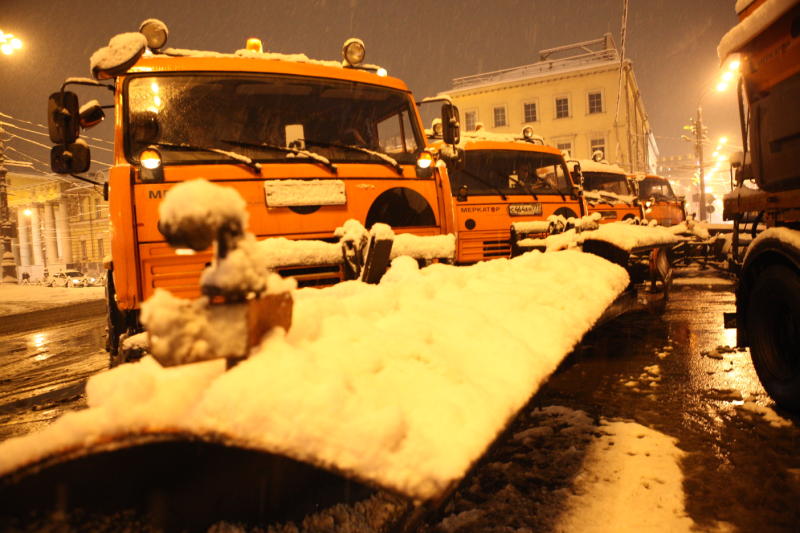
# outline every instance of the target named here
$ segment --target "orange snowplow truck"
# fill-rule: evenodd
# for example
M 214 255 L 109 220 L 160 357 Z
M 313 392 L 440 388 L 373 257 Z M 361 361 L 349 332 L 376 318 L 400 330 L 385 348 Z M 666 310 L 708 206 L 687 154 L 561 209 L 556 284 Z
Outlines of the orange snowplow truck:
M 582 184 L 589 214 L 599 213 L 601 216 L 600 223 L 608 223 L 618 221 L 630 221 L 639 224 L 644 218 L 644 214 L 635 190 L 624 170 L 619 166 L 593 160 L 570 160 L 568 164 L 574 179 Z
M 140 304 L 161 287 L 181 297 L 199 296 L 199 275 L 211 259 L 211 248 L 201 252 L 171 247 L 159 227 L 159 206 L 167 191 L 178 183 L 199 178 L 235 188 L 247 202 L 251 232 L 259 238 L 278 237 L 335 241 L 334 231 L 353 218 L 368 228 L 378 222 L 389 224 L 398 233 L 435 236 L 447 232 L 441 189 L 448 180 L 428 149 L 415 102 L 403 81 L 387 76 L 384 69 L 364 63 L 364 43 L 354 38 L 344 44 L 342 61 L 315 61 L 304 56 L 261 52 L 261 42 L 250 39 L 245 50 L 230 54 L 164 48 L 167 32 L 163 23 L 153 18 L 144 22 L 139 32 L 118 35 L 91 57 L 92 73 L 96 79 L 70 78 L 49 100 L 49 121 L 52 142 L 51 162 L 54 172 L 76 176 L 89 168 L 89 149 L 78 133 L 103 119 L 102 106 L 95 100 L 79 108 L 76 94 L 65 90 L 69 84 L 103 86 L 114 93 L 114 158 L 106 190 L 110 213 L 112 257 L 108 265 L 109 351 L 116 354 L 121 336 L 140 331 L 138 312 Z M 296 277 L 300 286 L 325 286 L 343 279 L 342 264 L 300 264 L 279 268 L 279 274 Z M 443 121 L 449 141 L 457 127 L 457 118 L 445 114 Z
M 522 136 L 477 132 L 463 133 L 456 150 L 442 141 L 434 142 L 440 151 L 441 160 L 446 162 L 450 184 L 454 231 L 456 235 L 456 262 L 463 264 L 516 255 L 515 243 L 523 238 L 545 236 L 553 229 L 547 219 L 554 215 L 576 220 L 587 213 L 579 188 L 573 183 L 562 155 L 556 148 L 544 145 L 540 138 L 527 127 Z M 432 140 L 441 135 L 433 134 Z
M 735 188 L 724 199 L 723 218 L 734 221 L 734 250 L 738 249 L 739 235 L 748 223 L 752 224 L 752 240 L 739 268 L 735 320 L 739 346 L 749 346 L 754 366 L 765 389 L 776 402 L 787 409 L 800 410 L 800 1 L 796 0 L 739 0 L 736 5 L 740 22 L 723 37 L 718 48 L 720 59 L 739 66 L 742 75 L 739 84 L 739 106 L 744 152 L 737 165 Z M 729 328 L 733 317 L 725 316 Z
M 646 174 L 632 175 L 639 201 L 644 210 L 644 215 L 647 220 L 656 220 L 660 226 L 671 226 L 681 223 L 686 219 L 684 198 L 676 196 L 668 179 L 659 176 Z

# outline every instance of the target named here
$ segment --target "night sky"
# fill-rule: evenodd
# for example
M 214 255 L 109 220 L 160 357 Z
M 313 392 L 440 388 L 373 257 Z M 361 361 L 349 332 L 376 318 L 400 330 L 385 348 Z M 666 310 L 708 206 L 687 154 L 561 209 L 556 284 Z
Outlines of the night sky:
M 611 31 L 619 47 L 623 0 L 464 0 L 453 2 L 354 0 L 330 0 L 195 2 L 180 0 L 73 0 L 0 0 L 0 29 L 24 39 L 24 48 L 12 56 L 0 55 L 0 112 L 22 119 L 45 124 L 46 99 L 67 76 L 89 76 L 89 56 L 117 33 L 136 31 L 141 20 L 153 17 L 163 20 L 171 30 L 168 46 L 231 52 L 243 47 L 247 37 L 260 37 L 269 51 L 304 54 L 317 59 L 339 59 L 341 45 L 346 38 L 356 36 L 366 41 L 367 61 L 387 67 L 389 74 L 404 79 L 418 98 L 448 89 L 452 78 L 536 62 L 540 49 L 598 38 Z M 713 91 L 719 64 L 715 48 L 722 35 L 736 23 L 733 0 L 631 0 L 629 9 L 626 56 L 633 60 L 635 72 L 662 156 L 692 153 L 690 144 L 679 140 L 682 126 L 695 114 L 698 98 L 710 87 L 702 102 L 711 140 L 727 134 L 738 144 L 738 112 L 732 91 L 723 96 Z M 16 139 L 12 145 L 46 161 L 46 151 Z M 111 138 L 108 125 L 93 130 L 90 135 Z M 81 93 L 82 101 L 102 95 L 91 91 Z M 48 145 L 48 138 L 26 134 L 30 138 Z M 109 161 L 108 154 L 97 152 L 95 158 Z

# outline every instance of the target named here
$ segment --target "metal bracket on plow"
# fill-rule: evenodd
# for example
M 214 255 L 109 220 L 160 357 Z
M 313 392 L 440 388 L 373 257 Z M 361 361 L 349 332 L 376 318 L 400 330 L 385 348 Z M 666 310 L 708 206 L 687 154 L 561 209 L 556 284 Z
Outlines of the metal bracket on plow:
M 360 239 L 342 239 L 342 246 L 344 269 L 346 279 L 354 280 L 358 279 L 366 283 L 377 284 L 389 267 L 393 239 L 380 238 L 374 234 L 362 234 Z

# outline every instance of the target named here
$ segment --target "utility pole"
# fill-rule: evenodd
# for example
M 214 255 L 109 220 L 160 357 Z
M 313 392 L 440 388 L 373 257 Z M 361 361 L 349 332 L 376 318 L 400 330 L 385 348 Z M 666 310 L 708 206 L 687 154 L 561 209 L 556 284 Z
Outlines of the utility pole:
M 707 216 L 706 194 L 705 189 L 704 159 L 703 146 L 707 139 L 707 129 L 703 124 L 702 113 L 702 109 L 698 103 L 696 118 L 690 118 L 690 125 L 685 125 L 683 128 L 690 131 L 694 134 L 692 139 L 686 135 L 681 136 L 682 140 L 694 143 L 695 147 L 695 155 L 697 167 L 697 175 L 699 183 L 699 213 L 699 219 L 705 221 Z
M 2 246 L 0 246 L 0 265 L 2 268 L 2 283 L 17 283 L 17 275 L 15 259 L 13 253 L 12 240 L 16 233 L 16 226 L 11 216 L 11 212 L 8 205 L 7 186 L 7 171 L 5 167 L 5 142 L 3 138 L 5 132 L 0 125 L 0 238 Z
M 704 126 L 702 120 L 702 108 L 698 105 L 697 112 L 697 117 L 695 123 L 695 143 L 698 165 L 699 187 L 699 217 L 701 221 L 705 221 L 707 217 L 706 202 L 704 166 L 703 144 L 706 139 Z

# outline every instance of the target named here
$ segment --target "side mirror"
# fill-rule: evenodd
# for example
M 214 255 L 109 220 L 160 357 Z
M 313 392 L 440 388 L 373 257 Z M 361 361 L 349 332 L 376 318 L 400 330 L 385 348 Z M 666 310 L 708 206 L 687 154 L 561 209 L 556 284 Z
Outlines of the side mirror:
M 90 168 L 90 151 L 88 145 L 80 139 L 77 142 L 55 146 L 51 150 L 51 168 L 55 173 L 62 174 L 77 174 L 85 172 Z
M 444 142 L 448 144 L 455 145 L 459 143 L 460 139 L 460 120 L 459 111 L 457 107 L 449 103 L 442 104 L 442 134 Z
M 78 104 L 78 98 L 75 93 L 67 91 L 52 93 L 48 101 L 48 127 L 50 139 L 53 143 L 62 144 L 74 143 L 79 136 L 80 116 Z
M 84 129 L 88 129 L 97 125 L 105 118 L 105 114 L 100 104 L 97 100 L 92 100 L 81 107 L 79 111 L 79 117 L 80 127 Z

